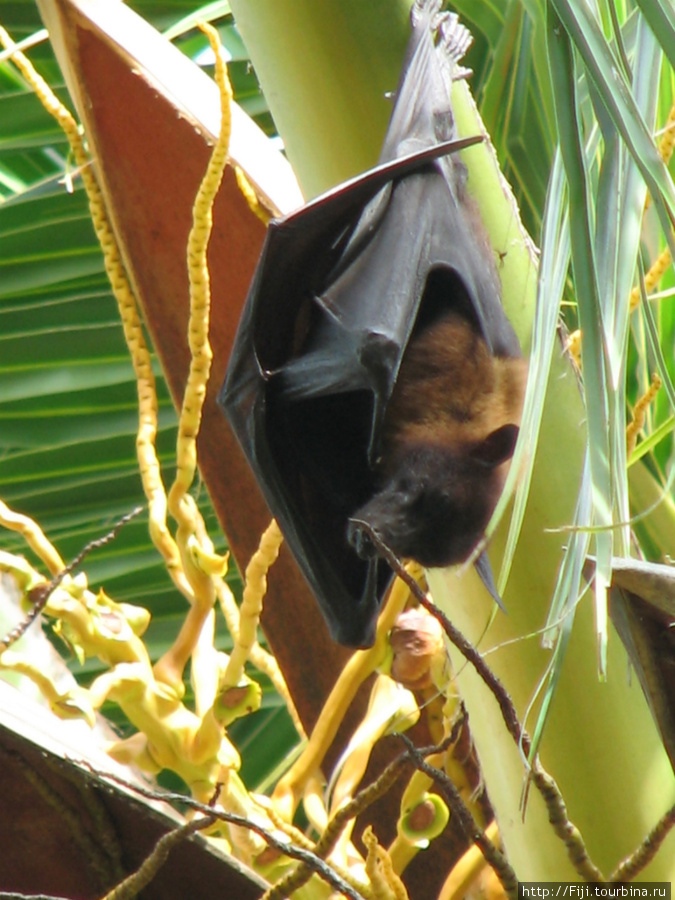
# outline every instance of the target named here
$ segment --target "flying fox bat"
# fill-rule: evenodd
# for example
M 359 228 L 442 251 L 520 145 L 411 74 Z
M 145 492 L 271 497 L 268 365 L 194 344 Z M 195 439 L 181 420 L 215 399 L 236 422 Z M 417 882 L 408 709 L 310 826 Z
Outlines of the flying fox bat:
M 503 486 L 506 465 L 514 450 L 522 401 L 524 364 L 517 338 L 501 306 L 494 255 L 466 189 L 467 171 L 457 152 L 481 139 L 458 140 L 449 99 L 452 80 L 467 73 L 458 66 L 471 38 L 455 16 L 440 12 L 440 0 L 416 0 L 411 13 L 412 33 L 379 165 L 270 225 L 237 334 L 220 401 L 294 555 L 317 598 L 335 640 L 349 646 L 372 644 L 377 613 L 393 574 L 367 535 L 374 533 L 395 553 L 433 567 L 464 561 L 480 541 Z M 487 556 L 482 552 L 475 565 L 489 591 L 498 600 Z

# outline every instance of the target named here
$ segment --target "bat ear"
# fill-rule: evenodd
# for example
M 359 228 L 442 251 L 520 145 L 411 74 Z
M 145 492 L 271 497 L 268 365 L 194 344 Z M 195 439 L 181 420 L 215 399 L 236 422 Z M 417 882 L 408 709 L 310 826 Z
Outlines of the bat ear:
M 482 442 L 478 444 L 474 453 L 474 458 L 488 467 L 493 468 L 510 459 L 513 455 L 520 427 L 514 424 L 506 424 L 488 435 Z

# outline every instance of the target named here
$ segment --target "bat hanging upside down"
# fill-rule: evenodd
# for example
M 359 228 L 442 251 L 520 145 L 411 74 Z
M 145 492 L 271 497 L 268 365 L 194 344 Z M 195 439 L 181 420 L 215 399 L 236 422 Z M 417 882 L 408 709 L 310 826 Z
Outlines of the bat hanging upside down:
M 451 81 L 466 74 L 459 64 L 471 37 L 455 16 L 441 11 L 441 0 L 415 0 L 411 13 L 412 32 L 378 166 L 271 223 L 239 327 L 220 400 L 290 548 L 316 596 L 335 640 L 354 647 L 372 644 L 378 612 L 392 578 L 391 568 L 375 551 L 379 539 L 395 553 L 434 567 L 463 561 L 478 546 L 501 490 L 518 431 L 526 370 L 518 341 L 502 307 L 494 254 L 467 190 L 468 173 L 459 153 L 483 138 L 458 139 L 450 101 Z M 482 552 L 474 564 L 490 593 L 499 602 L 486 553 Z
M 382 454 L 377 466 L 378 492 L 352 515 L 348 528 L 349 539 L 361 557 L 370 558 L 378 553 L 368 534 L 372 530 L 396 556 L 415 560 L 426 567 L 443 567 L 463 562 L 479 544 L 504 486 L 508 462 L 513 454 L 521 415 L 527 369 L 523 359 L 493 357 L 480 333 L 461 314 L 451 311 L 412 338 L 405 353 L 383 425 Z

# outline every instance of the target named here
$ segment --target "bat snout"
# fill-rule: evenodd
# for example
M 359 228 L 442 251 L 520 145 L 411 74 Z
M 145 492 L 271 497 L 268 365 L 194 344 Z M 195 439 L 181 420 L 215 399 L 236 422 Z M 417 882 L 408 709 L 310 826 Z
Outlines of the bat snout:
M 375 496 L 349 519 L 347 531 L 347 539 L 361 558 L 367 560 L 382 555 L 378 542 L 384 545 L 396 555 L 408 557 L 408 544 L 412 525 L 408 508 L 408 498 L 395 488 L 390 485 Z
M 476 445 L 475 454 L 432 445 L 414 446 L 399 458 L 397 470 L 374 496 L 350 517 L 346 538 L 362 559 L 370 559 L 381 554 L 381 544 L 401 559 L 413 559 L 426 567 L 442 567 L 459 563 L 467 558 L 482 536 L 502 487 L 504 475 L 498 468 L 505 453 L 499 440 L 491 435 L 487 441 Z
M 347 534 L 347 540 L 354 548 L 361 559 L 368 560 L 372 559 L 378 556 L 378 550 L 372 538 L 371 526 L 366 522 L 359 518 L 353 518 L 348 521 Z

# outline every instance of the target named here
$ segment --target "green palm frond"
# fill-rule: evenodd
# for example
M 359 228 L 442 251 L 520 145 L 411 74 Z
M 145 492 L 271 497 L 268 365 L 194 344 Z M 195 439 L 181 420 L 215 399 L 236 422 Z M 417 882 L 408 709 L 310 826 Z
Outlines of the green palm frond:
M 88 211 L 87 200 L 69 160 L 67 141 L 34 95 L 8 64 L 0 64 L 0 497 L 13 508 L 34 517 L 65 559 L 73 558 L 88 541 L 107 532 L 115 521 L 144 501 L 135 453 L 138 412 L 135 378 Z M 182 622 L 186 603 L 174 588 L 149 537 L 145 513 L 123 529 L 115 541 L 90 556 L 83 565 L 92 586 L 102 585 L 114 599 L 146 606 L 153 615 L 146 639 L 153 661 L 169 648 Z M 245 767 L 254 782 L 261 780 L 298 739 L 284 706 L 266 679 L 262 711 L 233 725 L 232 735 L 244 748 L 269 727 L 275 731 L 274 751 L 249 754 Z M 154 361 L 159 404 L 158 452 L 166 484 L 173 481 L 177 418 L 158 363 Z M 254 107 L 269 131 L 272 122 L 230 17 L 223 25 L 225 43 L 239 59 L 235 83 L 244 106 Z M 25 2 L 0 12 L 3 24 L 18 40 L 40 31 L 42 26 L 34 3 Z M 160 27 L 170 27 L 180 15 L 197 16 L 226 12 L 222 3 L 197 11 L 188 5 L 140 4 Z M 31 58 L 68 106 L 68 96 L 48 43 L 43 42 L 30 49 Z M 198 500 L 210 534 L 221 552 L 226 546 L 205 489 L 198 488 Z M 22 537 L 4 530 L 0 538 L 4 550 L 30 556 Z M 72 659 L 72 668 L 88 681 L 99 673 L 96 660 L 80 666 Z M 179 41 L 187 52 L 200 53 L 206 40 L 189 35 Z M 231 639 L 220 621 L 217 646 L 228 650 Z M 240 591 L 239 575 L 233 570 L 229 580 L 236 593 Z

